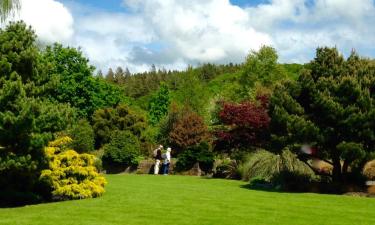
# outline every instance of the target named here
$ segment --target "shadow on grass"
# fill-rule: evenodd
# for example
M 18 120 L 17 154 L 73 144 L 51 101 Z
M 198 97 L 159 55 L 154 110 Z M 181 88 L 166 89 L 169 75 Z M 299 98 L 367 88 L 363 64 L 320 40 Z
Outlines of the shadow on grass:
M 243 184 L 245 185 L 240 185 L 240 188 L 251 190 L 262 191 L 270 192 L 285 193 L 289 193 L 291 192 L 284 191 L 280 189 L 275 188 L 269 185 L 259 185 L 255 186 L 250 184 Z
M 298 183 L 286 184 L 283 186 L 273 186 L 270 184 L 255 184 L 257 185 L 250 184 L 240 185 L 240 187 L 245 189 L 252 190 L 271 192 L 284 193 L 291 193 L 295 194 L 308 193 L 318 194 L 339 195 L 360 196 L 364 196 L 369 197 L 365 190 L 359 186 L 325 183 L 314 182 L 310 183 L 306 183 L 302 184 Z
M 2 193 L 0 196 L 0 208 L 12 208 L 23 207 L 29 205 L 34 205 L 42 203 L 41 199 L 35 197 L 31 195 L 20 193 L 19 193 L 16 195 L 6 195 L 6 193 Z

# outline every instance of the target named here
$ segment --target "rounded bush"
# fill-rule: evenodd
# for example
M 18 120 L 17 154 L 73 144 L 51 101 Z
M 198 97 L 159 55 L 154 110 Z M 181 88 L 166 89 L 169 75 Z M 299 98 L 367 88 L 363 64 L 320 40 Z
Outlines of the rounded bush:
M 125 168 L 126 167 L 139 165 L 138 164 L 141 155 L 140 152 L 140 144 L 138 138 L 129 131 L 115 131 L 112 135 L 109 144 L 104 146 L 104 154 L 102 158 L 103 166 L 106 170 L 115 167 L 121 167 Z
M 67 149 L 63 147 L 72 142 L 72 139 L 68 137 L 64 137 L 50 143 L 49 146 L 45 148 L 45 154 L 49 163 L 49 168 L 42 171 L 40 179 L 43 184 L 50 188 L 52 197 L 55 200 L 60 200 L 79 199 L 97 197 L 103 194 L 106 181 L 104 177 L 99 175 L 95 166 L 95 156 L 88 154 L 80 154 L 73 150 Z
M 209 146 L 206 142 L 203 142 L 198 145 L 191 147 L 190 147 L 186 150 L 178 155 L 178 160 L 176 164 L 176 169 L 179 171 L 185 171 L 190 169 L 197 163 L 199 163 L 199 166 L 201 170 L 207 173 L 207 172 L 211 172 L 214 164 L 214 156 L 212 152 L 210 151 Z

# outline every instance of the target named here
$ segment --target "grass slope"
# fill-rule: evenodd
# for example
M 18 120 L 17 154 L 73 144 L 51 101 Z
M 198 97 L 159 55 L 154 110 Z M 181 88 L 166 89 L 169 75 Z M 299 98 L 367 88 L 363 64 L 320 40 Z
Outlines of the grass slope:
M 179 224 L 219 225 L 231 224 L 236 225 L 247 224 L 310 224 L 328 224 L 349 225 L 375 224 L 375 199 L 343 196 L 308 194 L 295 194 L 257 191 L 241 188 L 245 183 L 238 181 L 211 179 L 205 179 L 194 177 L 168 176 L 118 175 L 107 176 L 109 182 L 106 194 L 101 198 L 85 200 L 53 203 L 7 209 L 0 209 L 0 224 L 34 225 L 41 224 L 68 225 L 72 224 L 87 225 L 108 225 L 117 224 L 125 225 Z

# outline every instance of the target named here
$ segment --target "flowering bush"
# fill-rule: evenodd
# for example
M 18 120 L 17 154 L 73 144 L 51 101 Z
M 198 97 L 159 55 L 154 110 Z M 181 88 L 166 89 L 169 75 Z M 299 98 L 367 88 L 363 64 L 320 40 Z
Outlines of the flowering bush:
M 80 154 L 73 150 L 64 148 L 67 144 L 71 143 L 72 139 L 68 137 L 63 137 L 49 143 L 48 147 L 45 148 L 45 153 L 49 163 L 49 168 L 42 171 L 40 178 L 41 181 L 51 189 L 52 198 L 55 200 L 79 199 L 97 197 L 103 194 L 106 182 L 105 178 L 98 173 L 95 166 L 95 156 L 88 154 Z

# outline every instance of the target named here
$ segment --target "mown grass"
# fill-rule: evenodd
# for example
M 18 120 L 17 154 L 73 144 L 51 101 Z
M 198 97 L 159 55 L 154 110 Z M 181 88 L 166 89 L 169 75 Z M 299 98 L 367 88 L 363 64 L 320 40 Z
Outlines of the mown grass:
M 86 225 L 129 225 L 178 224 L 221 225 L 230 224 L 234 225 L 267 224 L 307 224 L 312 225 L 325 224 L 352 225 L 375 224 L 375 199 L 344 196 L 309 194 L 297 194 L 270 192 L 250 190 L 243 187 L 246 183 L 238 181 L 214 179 L 207 179 L 195 177 L 135 175 L 111 175 L 107 177 L 109 183 L 106 189 L 106 193 L 102 198 L 44 204 L 16 208 L 0 209 L 0 224 L 9 224 L 26 225 L 41 224 L 68 225 L 73 224 Z

